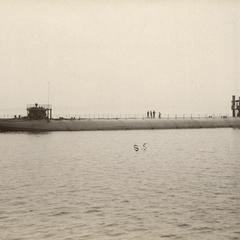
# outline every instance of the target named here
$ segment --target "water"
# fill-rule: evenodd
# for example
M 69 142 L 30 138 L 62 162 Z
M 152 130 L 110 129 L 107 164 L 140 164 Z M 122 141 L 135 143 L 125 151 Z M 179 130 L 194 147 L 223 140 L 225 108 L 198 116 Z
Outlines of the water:
M 0 133 L 0 240 L 43 239 L 59 240 L 82 239 L 101 239 L 108 240 L 125 239 L 154 239 L 240 239 L 240 130 L 228 129 L 199 129 L 197 130 L 169 130 L 89 132 L 63 132 L 35 134 L 21 133 Z M 134 150 L 133 144 L 138 145 L 139 151 Z M 147 143 L 147 150 L 142 147 L 143 143 Z

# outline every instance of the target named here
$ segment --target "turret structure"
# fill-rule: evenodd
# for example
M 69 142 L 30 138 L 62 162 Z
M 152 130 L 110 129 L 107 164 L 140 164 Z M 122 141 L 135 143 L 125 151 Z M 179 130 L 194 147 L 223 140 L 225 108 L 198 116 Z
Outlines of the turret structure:
M 52 109 L 51 105 L 47 104 L 45 105 L 40 105 L 36 103 L 37 104 L 32 105 L 28 105 L 27 108 L 27 118 L 31 120 L 51 119 L 52 119 Z

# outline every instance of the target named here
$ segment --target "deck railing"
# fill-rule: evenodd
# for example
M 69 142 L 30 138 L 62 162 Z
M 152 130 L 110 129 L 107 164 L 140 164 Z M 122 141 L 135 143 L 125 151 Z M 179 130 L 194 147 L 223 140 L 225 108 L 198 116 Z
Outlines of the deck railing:
M 55 114 L 52 119 L 73 119 L 71 120 L 78 119 L 155 119 L 153 120 L 168 119 L 215 119 L 226 118 L 230 118 L 232 117 L 228 114 L 201 114 L 162 114 L 160 119 L 157 115 L 153 118 L 148 117 L 144 114 Z M 26 114 L 0 114 L 0 119 L 5 119 L 22 118 L 26 116 Z
M 214 114 L 210 115 L 206 114 L 205 115 L 197 114 L 162 114 L 160 118 L 157 116 L 154 118 L 147 117 L 145 114 L 77 114 L 79 115 L 72 114 L 68 114 L 66 115 L 55 115 L 54 118 L 61 119 L 152 119 L 156 120 L 165 119 L 204 119 L 229 118 L 231 117 L 227 114 Z
M 41 107 L 47 109 L 52 109 L 52 105 L 50 104 L 37 104 L 37 107 Z M 36 107 L 36 104 L 28 104 L 27 107 L 27 109 L 34 107 Z

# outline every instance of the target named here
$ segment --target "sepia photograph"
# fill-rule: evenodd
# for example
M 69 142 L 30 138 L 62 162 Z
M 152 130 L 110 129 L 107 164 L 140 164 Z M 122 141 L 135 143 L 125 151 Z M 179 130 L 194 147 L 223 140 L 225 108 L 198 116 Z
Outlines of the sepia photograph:
M 0 240 L 240 240 L 240 0 L 0 0 Z

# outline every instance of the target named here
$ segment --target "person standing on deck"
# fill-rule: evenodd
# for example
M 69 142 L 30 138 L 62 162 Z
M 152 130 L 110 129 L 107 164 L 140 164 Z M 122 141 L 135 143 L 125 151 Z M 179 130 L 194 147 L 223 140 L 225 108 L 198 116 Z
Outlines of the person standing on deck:
M 155 114 L 156 114 L 155 110 L 153 110 L 153 118 L 155 118 Z
M 152 111 L 150 111 L 150 118 L 152 118 Z
M 147 111 L 147 118 L 149 118 L 149 111 Z
M 161 112 L 159 112 L 159 119 L 161 119 Z

